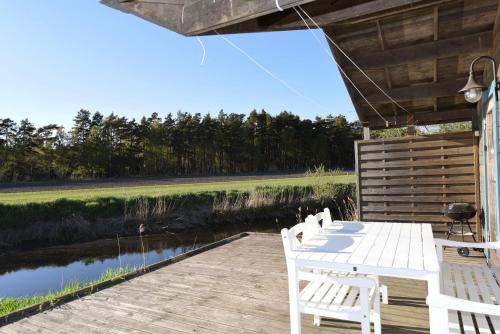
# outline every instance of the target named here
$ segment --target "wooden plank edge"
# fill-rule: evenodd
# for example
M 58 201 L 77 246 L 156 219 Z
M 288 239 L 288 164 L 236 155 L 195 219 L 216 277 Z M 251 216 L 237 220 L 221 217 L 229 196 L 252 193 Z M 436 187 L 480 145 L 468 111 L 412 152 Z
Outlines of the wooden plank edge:
M 30 316 L 50 310 L 67 303 L 119 284 L 141 276 L 176 263 L 202 253 L 241 239 L 258 233 L 244 232 L 232 236 L 173 257 L 153 264 L 107 281 L 75 291 L 59 297 L 52 301 L 48 301 L 30 306 L 7 314 L 0 317 L 0 327 L 13 323 Z
M 385 138 L 381 138 L 366 140 L 359 140 L 360 145 L 367 144 L 374 144 L 386 142 L 396 142 L 401 141 L 399 142 L 405 143 L 410 140 L 415 140 L 419 142 L 422 141 L 426 142 L 434 140 L 446 140 L 451 138 L 456 139 L 470 139 L 470 134 L 471 136 L 472 131 L 460 131 L 462 132 L 443 133 L 423 135 L 408 136 L 402 137 Z

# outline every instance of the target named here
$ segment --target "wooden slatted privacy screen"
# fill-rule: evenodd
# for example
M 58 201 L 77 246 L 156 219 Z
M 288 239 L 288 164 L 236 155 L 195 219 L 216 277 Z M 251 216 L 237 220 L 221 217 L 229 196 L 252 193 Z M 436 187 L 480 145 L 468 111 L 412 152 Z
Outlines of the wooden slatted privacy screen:
M 362 221 L 387 221 L 445 223 L 450 221 L 444 214 L 447 203 L 456 202 L 465 202 L 472 203 L 479 207 L 477 156 L 477 141 L 472 132 L 463 133 L 445 134 L 359 141 L 356 144 L 356 165 L 358 180 L 358 211 Z

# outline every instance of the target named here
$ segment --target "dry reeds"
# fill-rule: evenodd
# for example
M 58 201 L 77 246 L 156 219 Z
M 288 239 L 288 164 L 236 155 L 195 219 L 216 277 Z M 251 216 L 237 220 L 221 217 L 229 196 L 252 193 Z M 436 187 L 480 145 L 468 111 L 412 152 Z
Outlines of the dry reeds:
M 339 218 L 344 221 L 357 221 L 359 218 L 359 216 L 356 203 L 355 202 L 351 197 L 346 197 L 339 203 L 340 202 L 335 202 L 336 206 L 337 206 L 338 214 Z
M 292 188 L 258 188 L 247 193 L 239 193 L 235 195 L 231 194 L 225 194 L 215 199 L 213 203 L 213 210 L 216 212 L 232 212 L 251 209 L 256 209 L 277 206 L 291 206 L 296 204 L 310 201 L 313 199 L 313 195 L 309 189 L 305 188 L 296 189 Z
M 163 217 L 170 213 L 174 208 L 175 204 L 174 201 L 164 196 L 160 197 L 152 198 L 142 197 L 126 201 L 124 208 L 124 219 L 129 220 L 133 219 L 136 220 L 145 221 L 152 218 L 156 218 Z

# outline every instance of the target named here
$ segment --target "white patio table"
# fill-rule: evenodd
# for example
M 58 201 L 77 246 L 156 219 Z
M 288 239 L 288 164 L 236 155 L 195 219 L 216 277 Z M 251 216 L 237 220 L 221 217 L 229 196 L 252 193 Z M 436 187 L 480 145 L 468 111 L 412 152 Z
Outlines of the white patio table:
M 322 229 L 319 233 L 296 248 L 287 260 L 292 269 L 289 279 L 289 288 L 291 292 L 298 291 L 298 270 L 302 268 L 321 269 L 411 279 L 427 281 L 429 296 L 440 291 L 439 275 L 439 265 L 432 232 L 431 224 L 347 222 L 336 221 Z M 442 319 L 448 317 L 447 312 L 430 307 L 430 326 L 432 334 L 443 333 L 447 331 L 440 327 L 444 323 Z M 300 315 L 298 311 L 298 302 L 297 293 L 290 293 L 290 305 L 292 328 L 300 328 Z

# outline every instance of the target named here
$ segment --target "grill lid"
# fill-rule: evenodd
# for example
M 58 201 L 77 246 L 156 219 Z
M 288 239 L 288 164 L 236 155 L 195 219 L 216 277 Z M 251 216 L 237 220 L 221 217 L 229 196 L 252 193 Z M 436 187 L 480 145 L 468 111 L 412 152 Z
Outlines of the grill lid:
M 450 203 L 447 208 L 445 215 L 449 218 L 455 220 L 466 220 L 471 218 L 475 216 L 476 214 L 476 209 L 473 204 L 467 203 Z

